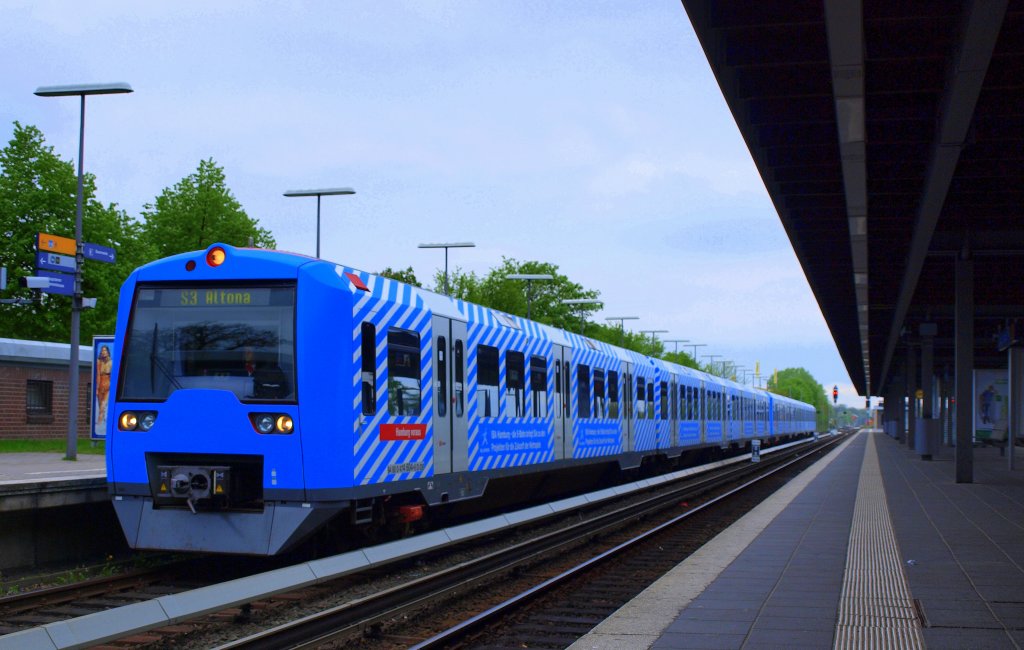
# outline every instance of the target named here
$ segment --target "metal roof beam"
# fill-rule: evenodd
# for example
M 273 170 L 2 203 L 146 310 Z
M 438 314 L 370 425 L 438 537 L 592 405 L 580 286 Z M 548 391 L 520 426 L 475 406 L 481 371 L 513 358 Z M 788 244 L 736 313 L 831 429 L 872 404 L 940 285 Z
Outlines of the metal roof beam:
M 912 240 L 886 347 L 879 386 L 884 384 L 906 315 L 913 297 L 935 228 L 947 195 L 960 153 L 965 143 L 976 105 L 1000 30 L 1004 21 L 1008 0 L 974 0 L 966 5 L 961 25 L 960 38 L 951 60 L 941 104 L 939 125 L 932 148 L 925 182 L 913 231 Z
M 825 20 L 843 181 L 853 266 L 858 325 L 865 380 L 864 393 L 870 396 L 869 311 L 868 295 L 867 182 L 865 128 L 864 55 L 863 10 L 861 0 L 825 0 Z

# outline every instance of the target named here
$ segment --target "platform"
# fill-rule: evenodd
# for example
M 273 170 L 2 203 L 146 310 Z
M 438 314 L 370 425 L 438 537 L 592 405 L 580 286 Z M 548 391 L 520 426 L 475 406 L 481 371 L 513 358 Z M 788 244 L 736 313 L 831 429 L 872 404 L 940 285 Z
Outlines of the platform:
M 1019 648 L 1024 642 L 1024 470 L 1009 472 L 995 449 L 975 449 L 975 484 L 955 484 L 952 460 L 925 461 L 882 433 L 860 433 L 738 521 L 572 646 L 573 650 L 625 648 L 916 648 Z
M 47 453 L 0 453 L 0 512 L 4 512 L 70 505 L 107 500 L 105 456 L 95 454 L 79 454 L 76 461 L 64 461 L 62 452 Z

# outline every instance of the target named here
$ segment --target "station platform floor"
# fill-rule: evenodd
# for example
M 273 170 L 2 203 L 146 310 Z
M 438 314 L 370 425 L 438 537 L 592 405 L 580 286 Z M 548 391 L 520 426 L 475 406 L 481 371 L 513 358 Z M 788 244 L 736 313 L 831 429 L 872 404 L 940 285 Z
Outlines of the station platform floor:
M 26 482 L 44 482 L 83 478 L 106 478 L 105 457 L 101 454 L 78 454 L 75 461 L 65 461 L 63 452 L 42 453 L 29 452 L 25 453 L 0 453 L 0 484 L 10 484 Z
M 105 456 L 97 454 L 78 454 L 76 461 L 65 461 L 63 452 L 46 453 L 0 453 L 0 513 L 94 502 L 107 499 Z
M 995 448 L 975 448 L 973 484 L 955 484 L 951 450 L 926 462 L 906 447 L 881 432 L 860 432 L 726 530 L 570 647 L 574 650 L 606 650 L 626 648 L 1024 648 L 1024 469 L 1011 470 Z

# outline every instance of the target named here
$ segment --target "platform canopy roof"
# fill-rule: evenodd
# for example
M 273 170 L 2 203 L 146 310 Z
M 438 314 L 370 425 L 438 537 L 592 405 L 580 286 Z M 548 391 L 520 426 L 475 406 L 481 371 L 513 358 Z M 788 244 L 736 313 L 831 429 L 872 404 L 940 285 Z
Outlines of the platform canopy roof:
M 994 336 L 1007 320 L 1024 315 L 1024 0 L 956 2 L 945 0 L 787 0 L 779 3 L 742 0 L 681 0 L 779 214 L 855 386 L 861 394 L 885 395 L 889 382 L 902 382 L 908 346 L 916 345 L 921 323 L 937 324 L 935 372 L 940 376 L 953 376 L 954 270 L 958 255 L 974 260 L 975 367 L 1005 367 L 1006 355 L 997 351 Z

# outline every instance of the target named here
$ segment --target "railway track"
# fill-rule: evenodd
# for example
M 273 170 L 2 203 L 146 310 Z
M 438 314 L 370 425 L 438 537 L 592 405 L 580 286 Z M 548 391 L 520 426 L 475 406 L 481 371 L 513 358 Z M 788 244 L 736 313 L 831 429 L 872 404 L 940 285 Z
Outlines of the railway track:
M 747 465 L 659 491 L 651 496 L 504 549 L 357 600 L 330 607 L 218 646 L 219 649 L 343 647 L 350 648 L 531 647 L 563 648 L 590 629 L 824 453 L 838 440 L 830 440 L 795 455 L 785 454 L 759 465 Z M 689 523 L 680 535 L 679 523 Z
M 0 597 L 0 637 L 29 628 L 66 620 L 190 590 L 257 571 L 262 568 L 248 560 L 203 557 L 165 560 L 151 566 L 130 570 L 116 575 L 102 576 Z
M 686 514 L 693 518 L 711 507 L 702 504 L 748 480 L 749 475 L 788 462 L 789 453 L 781 450 L 758 465 L 748 463 L 652 487 L 646 492 L 599 506 L 585 505 L 559 520 L 486 539 L 473 540 L 390 565 L 353 573 L 334 581 L 299 589 L 116 641 L 116 647 L 272 648 L 289 647 L 409 647 L 444 631 L 452 637 L 430 642 L 428 647 L 477 642 L 456 640 L 467 633 L 472 640 L 497 625 L 492 622 L 498 611 L 528 611 L 509 603 L 536 603 L 551 586 L 538 586 L 570 570 L 583 556 L 600 556 L 645 530 Z M 251 558 L 203 558 L 212 564 L 173 576 L 150 573 L 120 576 L 91 584 L 23 597 L 19 601 L 0 598 L 0 633 L 194 588 L 231 578 L 230 565 L 237 576 L 255 572 Z M 686 534 L 666 535 L 657 553 L 665 562 L 646 562 L 641 551 L 627 581 L 612 576 L 584 578 L 593 591 L 574 596 L 552 597 L 579 605 L 557 611 L 552 604 L 539 606 L 541 620 L 511 633 L 519 644 L 529 628 L 530 639 L 549 638 L 553 648 L 573 634 L 582 634 L 696 548 L 728 524 L 711 521 L 722 517 L 718 508 L 701 523 L 685 527 Z M 738 517 L 764 496 L 756 496 L 749 503 L 732 506 Z M 802 444 L 803 457 L 816 453 Z M 635 589 L 623 588 L 624 584 L 640 585 Z

